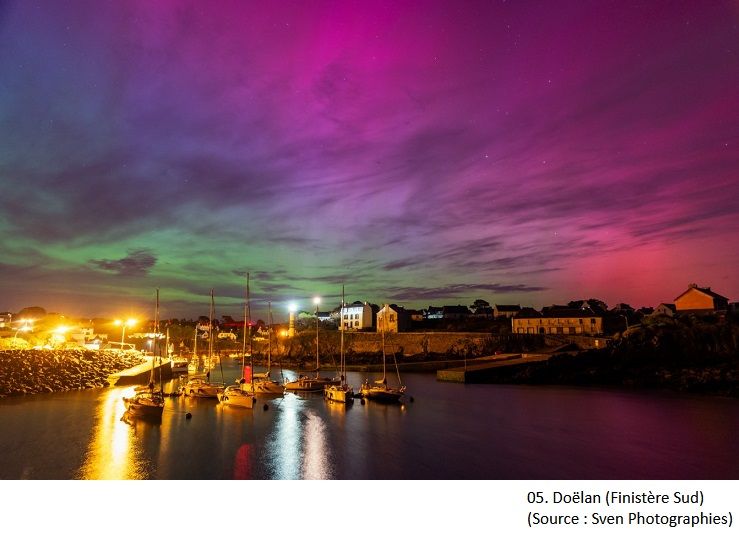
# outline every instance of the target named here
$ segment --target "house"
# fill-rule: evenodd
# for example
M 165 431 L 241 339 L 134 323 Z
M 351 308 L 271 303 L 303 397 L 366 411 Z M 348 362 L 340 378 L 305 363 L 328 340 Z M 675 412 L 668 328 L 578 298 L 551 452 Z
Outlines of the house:
M 406 309 L 406 311 L 410 317 L 411 321 L 416 322 L 422 322 L 424 319 L 424 315 L 422 310 L 420 310 Z
M 424 315 L 426 319 L 443 319 L 443 307 L 438 307 L 430 306 L 424 311 Z
M 410 325 L 410 317 L 407 311 L 402 307 L 392 304 L 386 304 L 381 308 L 377 314 L 377 332 L 396 333 L 406 331 Z
M 442 319 L 458 320 L 468 317 L 471 313 L 469 309 L 465 306 L 459 305 L 454 306 L 446 306 L 442 307 Z
M 503 305 L 495 304 L 493 309 L 495 318 L 511 318 L 517 314 L 521 309 L 520 305 Z
M 339 329 L 348 330 L 359 330 L 373 328 L 373 314 L 371 306 L 366 302 L 355 301 L 354 303 L 344 306 L 341 310 L 341 316 Z
M 12 320 L 12 313 L 8 312 L 0 312 L 0 328 L 9 327 L 11 326 Z
M 493 307 L 487 306 L 479 306 L 474 309 L 472 316 L 475 318 L 490 319 L 494 318 L 494 311 Z
M 654 311 L 654 315 L 664 315 L 672 317 L 676 314 L 676 308 L 675 304 L 671 303 L 661 303 Z
M 550 307 L 541 313 L 531 308 L 523 308 L 512 319 L 512 333 L 517 334 L 547 334 L 570 335 L 598 335 L 603 333 L 603 317 L 594 313 L 590 308 L 573 309 L 568 307 L 555 309 Z
M 677 314 L 698 313 L 709 313 L 728 310 L 728 298 L 711 291 L 710 287 L 702 288 L 693 283 L 680 295 L 674 301 Z

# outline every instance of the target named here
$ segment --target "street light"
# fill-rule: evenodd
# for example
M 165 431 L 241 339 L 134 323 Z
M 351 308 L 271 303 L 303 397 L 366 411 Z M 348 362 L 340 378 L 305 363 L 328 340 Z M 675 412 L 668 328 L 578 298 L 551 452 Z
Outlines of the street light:
M 316 296 L 313 300 L 315 306 L 316 328 L 316 351 L 317 369 L 319 365 L 319 328 L 318 307 L 320 304 L 321 298 Z
M 13 339 L 15 340 L 16 339 L 19 332 L 26 332 L 31 331 L 32 328 L 30 326 L 26 325 L 25 325 L 21 327 L 15 332 Z
M 136 319 L 131 318 L 125 321 L 115 320 L 114 324 L 117 326 L 121 326 L 122 330 L 121 337 L 121 350 L 123 349 L 125 341 L 125 335 L 126 327 L 133 327 L 137 323 Z

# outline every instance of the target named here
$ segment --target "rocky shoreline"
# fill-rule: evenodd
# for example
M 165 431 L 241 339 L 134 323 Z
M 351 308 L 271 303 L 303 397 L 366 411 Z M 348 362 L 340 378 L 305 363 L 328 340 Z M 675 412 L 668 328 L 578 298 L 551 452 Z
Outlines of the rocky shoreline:
M 85 389 L 104 387 L 108 385 L 107 379 L 109 375 L 142 363 L 142 356 L 114 350 L 97 351 L 68 349 L 70 350 L 8 350 L 0 351 L 0 397 Z

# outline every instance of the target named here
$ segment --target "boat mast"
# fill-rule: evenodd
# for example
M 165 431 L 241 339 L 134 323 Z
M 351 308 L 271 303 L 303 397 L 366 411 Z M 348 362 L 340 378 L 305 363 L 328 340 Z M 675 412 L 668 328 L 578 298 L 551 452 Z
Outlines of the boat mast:
M 209 314 L 209 330 L 208 365 L 208 370 L 210 370 L 210 364 L 212 360 L 213 352 L 214 330 L 214 325 L 213 321 L 214 313 L 214 292 L 211 288 L 211 302 Z
M 381 331 L 382 339 L 382 346 L 383 368 L 383 384 L 386 384 L 386 363 L 385 340 L 386 318 L 388 314 L 386 310 L 382 318 L 382 327 Z
M 344 297 L 344 284 L 342 284 L 342 291 L 340 311 L 340 316 L 339 316 L 341 332 L 340 333 L 340 382 L 343 384 L 345 380 L 345 367 L 344 344 L 344 326 L 343 321 Z
M 155 360 L 157 355 L 154 350 L 155 348 L 158 353 L 159 351 L 158 344 L 159 322 L 159 288 L 156 288 L 155 314 L 154 319 L 154 346 L 152 352 L 152 366 L 150 374 L 149 388 L 153 391 L 154 383 Z
M 253 347 L 251 325 L 250 299 L 249 278 L 249 274 L 247 271 L 246 301 L 247 317 L 248 334 L 249 342 L 250 366 L 251 370 L 251 383 L 252 393 L 254 390 L 254 370 Z
M 271 306 L 271 301 L 268 301 L 268 366 L 267 370 L 270 371 L 271 365 L 271 356 L 272 352 L 271 343 L 272 319 Z
M 245 290 L 244 316 L 243 331 L 242 348 L 242 352 L 241 371 L 240 380 L 243 380 L 244 374 L 246 351 L 247 329 L 247 304 L 248 300 L 246 295 L 247 293 Z M 249 275 L 247 271 L 247 290 L 248 288 L 248 283 Z

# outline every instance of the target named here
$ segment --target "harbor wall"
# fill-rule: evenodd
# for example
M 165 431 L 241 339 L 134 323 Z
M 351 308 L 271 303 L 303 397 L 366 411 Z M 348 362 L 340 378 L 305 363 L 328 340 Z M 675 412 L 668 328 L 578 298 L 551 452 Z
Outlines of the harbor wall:
M 474 357 L 493 353 L 499 344 L 497 338 L 487 333 L 457 332 L 428 332 L 424 333 L 407 333 L 385 334 L 385 350 L 387 354 L 394 353 L 398 359 L 411 356 L 419 358 L 442 355 L 451 358 Z M 314 333 L 301 334 L 292 338 L 277 339 L 272 346 L 273 356 L 285 359 L 315 358 L 316 352 L 316 338 Z M 348 358 L 353 359 L 382 354 L 382 335 L 378 333 L 362 332 L 345 332 L 344 337 L 344 349 Z M 330 332 L 320 333 L 318 345 L 321 357 L 338 357 L 340 350 L 340 332 L 336 331 Z M 254 352 L 259 356 L 266 354 L 267 344 L 263 342 L 254 342 Z
M 0 397 L 102 387 L 108 386 L 108 376 L 146 361 L 144 356 L 118 351 L 97 351 L 71 349 L 67 350 L 0 350 Z

